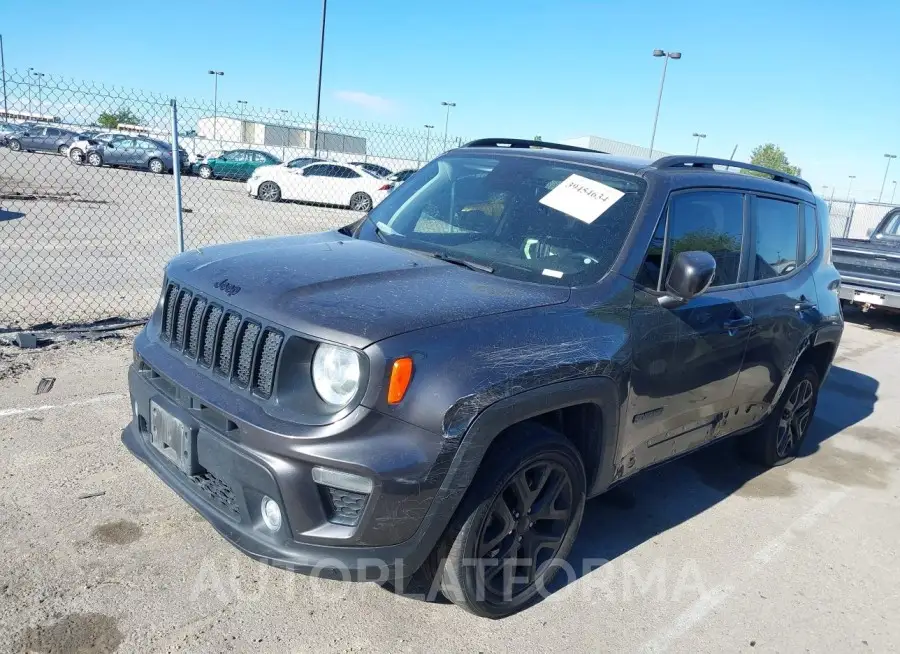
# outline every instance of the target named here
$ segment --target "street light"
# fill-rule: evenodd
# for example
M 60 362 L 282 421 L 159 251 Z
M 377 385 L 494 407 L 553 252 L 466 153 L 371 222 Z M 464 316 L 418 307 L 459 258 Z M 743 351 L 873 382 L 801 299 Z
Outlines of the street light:
M 30 79 L 33 74 L 34 68 L 29 66 L 28 71 L 28 83 L 27 81 L 28 96 L 27 113 L 31 113 L 32 109 L 31 87 L 31 83 Z
M 887 179 L 888 172 L 891 160 L 897 158 L 897 154 L 883 154 L 887 161 L 886 167 L 880 194 L 879 192 L 878 202 L 881 202 L 885 184 Z
M 38 119 L 40 122 L 40 117 L 42 114 L 42 97 L 41 93 L 42 79 L 46 74 L 39 72 L 31 72 L 32 76 L 38 77 Z
M 897 186 L 897 180 L 892 180 L 893 188 L 891 198 L 891 204 L 895 203 L 894 202 L 894 196 L 896 192 Z
M 695 155 L 697 155 L 699 148 L 699 143 L 701 138 L 706 138 L 706 134 L 700 133 L 696 133 L 696 132 L 692 134 L 694 135 L 692 136 L 697 138 L 695 149 Z
M 446 151 L 447 136 L 448 132 L 449 117 L 451 108 L 456 106 L 456 102 L 447 102 L 445 101 L 440 104 L 446 107 L 445 131 L 444 135 L 443 150 Z
M 429 159 L 429 155 L 430 137 L 431 131 L 435 126 L 426 124 L 424 126 L 426 130 L 426 141 L 425 154 L 424 161 L 427 163 Z
M 288 139 L 288 134 L 286 129 L 282 133 L 282 160 L 286 159 L 285 158 L 285 149 Z M 282 114 L 286 117 L 289 113 L 289 110 L 285 109 L 279 109 L 278 112 Z M 284 118 L 282 124 L 286 127 L 286 122 L 287 118 Z
M 660 86 L 659 90 L 658 99 L 654 120 L 650 146 L 650 157 L 652 158 L 658 119 L 663 91 L 667 67 L 668 59 L 681 59 L 681 52 L 667 52 L 657 49 L 653 51 L 653 57 L 664 57 L 664 64 Z
M 314 144 L 314 156 L 317 157 L 318 153 L 321 96 L 322 76 L 326 20 L 327 4 L 327 0 L 323 0 L 320 45 L 320 52 L 318 76 L 316 110 Z
M 1 33 L 0 36 L 0 70 L 2 70 L 3 106 L 4 104 L 4 118 L 8 119 L 7 93 L 5 71 L 5 61 L 3 45 L 3 38 Z
M 848 176 L 850 181 L 848 187 L 847 198 L 849 202 L 850 198 L 852 188 L 853 180 L 857 177 L 854 175 L 850 175 Z
M 213 129 L 213 139 L 216 140 L 217 136 L 217 97 L 218 77 L 224 75 L 224 72 L 222 71 L 209 70 L 207 73 L 214 76 L 214 113 L 213 120 L 214 118 Z

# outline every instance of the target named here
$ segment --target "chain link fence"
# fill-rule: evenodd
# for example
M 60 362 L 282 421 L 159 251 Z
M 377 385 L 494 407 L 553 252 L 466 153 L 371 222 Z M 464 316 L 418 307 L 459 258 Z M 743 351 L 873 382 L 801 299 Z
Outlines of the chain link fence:
M 830 200 L 828 203 L 832 237 L 839 238 L 866 239 L 887 213 L 898 205 L 888 203 L 868 202 L 857 202 L 853 200 Z
M 179 165 L 184 247 L 190 249 L 222 242 L 318 231 L 351 223 L 383 199 L 402 178 L 438 154 L 461 143 L 463 139 L 386 125 L 322 118 L 285 110 L 265 110 L 244 102 L 229 104 L 185 99 L 14 70 L 7 71 L 5 103 L 0 118 L 0 329 L 20 329 L 42 323 L 86 323 L 113 317 L 146 318 L 158 298 L 164 264 L 180 250 L 174 167 Z M 179 156 L 172 157 L 173 133 L 178 134 Z

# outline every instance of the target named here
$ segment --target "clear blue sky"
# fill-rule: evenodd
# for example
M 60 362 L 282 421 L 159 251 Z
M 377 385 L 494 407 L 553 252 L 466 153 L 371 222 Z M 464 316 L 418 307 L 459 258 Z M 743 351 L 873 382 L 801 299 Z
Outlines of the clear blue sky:
M 651 56 L 653 48 L 680 50 L 684 58 L 670 63 L 655 146 L 667 152 L 694 152 L 693 131 L 707 134 L 700 153 L 727 157 L 737 143 L 739 158 L 747 158 L 752 147 L 768 140 L 780 144 L 820 193 L 823 183 L 837 188 L 836 197 L 844 196 L 851 173 L 860 199 L 871 200 L 881 187 L 886 152 L 900 153 L 900 58 L 897 54 L 900 4 L 897 0 L 834 1 L 788 0 L 656 2 L 485 0 L 329 0 L 322 107 L 324 116 L 420 128 L 427 122 L 443 129 L 442 99 L 456 101 L 449 132 L 467 137 L 494 135 L 559 139 L 592 134 L 647 146 L 649 141 L 662 61 Z M 204 100 L 213 94 L 208 68 L 224 70 L 219 97 L 226 103 L 245 98 L 253 105 L 310 113 L 314 110 L 321 2 L 317 0 L 94 2 L 88 8 L 72 1 L 45 0 L 25 12 L 18 2 L 2 3 L 0 18 L 8 69 L 33 67 L 46 73 Z M 900 159 L 893 162 L 886 193 L 900 176 Z

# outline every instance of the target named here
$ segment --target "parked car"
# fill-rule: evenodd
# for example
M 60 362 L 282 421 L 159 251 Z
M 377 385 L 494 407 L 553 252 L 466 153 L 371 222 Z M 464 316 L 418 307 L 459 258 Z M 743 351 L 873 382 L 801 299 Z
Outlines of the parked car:
M 378 177 L 385 178 L 393 172 L 386 167 L 371 163 L 365 162 L 350 162 L 350 165 L 357 166 Z
M 20 124 L 10 123 L 4 123 L 0 123 L 0 146 L 8 146 L 8 138 L 14 134 L 18 133 L 24 129 Z
M 68 145 L 67 157 L 73 162 L 79 164 L 84 163 L 84 153 L 93 145 L 97 145 L 101 143 L 107 143 L 121 139 L 128 138 L 128 135 L 114 132 L 87 132 L 80 134 L 78 138 Z
M 281 164 L 281 160 L 269 153 L 262 151 L 241 149 L 222 152 L 213 156 L 205 157 L 198 157 L 198 161 L 191 165 L 191 171 L 205 179 L 218 178 L 245 181 L 250 178 L 255 170 L 261 166 Z
M 368 211 L 384 199 L 393 187 L 390 183 L 356 166 L 331 162 L 315 162 L 298 166 L 268 166 L 258 168 L 246 184 L 248 195 L 265 201 L 294 200 L 325 204 L 348 206 L 355 211 Z
M 57 152 L 63 155 L 67 154 L 69 143 L 77 136 L 76 132 L 55 127 L 40 125 L 26 128 L 7 137 L 7 145 L 11 151 L 38 151 Z
M 84 159 L 90 166 L 99 167 L 105 165 L 147 169 L 154 173 L 170 172 L 173 168 L 172 146 L 165 142 L 144 137 L 126 137 L 105 142 L 97 141 L 95 145 L 90 145 L 86 151 Z M 183 171 L 189 169 L 190 164 L 187 152 L 182 149 L 180 153 L 180 164 Z
M 385 177 L 388 181 L 398 185 L 406 181 L 413 173 L 417 172 L 416 169 L 405 169 L 390 174 Z
M 900 207 L 887 212 L 876 227 L 870 231 L 869 239 L 834 238 L 832 242 L 834 263 L 842 277 L 840 296 L 844 302 L 859 306 L 864 312 L 874 308 L 881 310 L 894 311 L 900 310 Z
M 587 499 L 658 464 L 734 434 L 746 456 L 770 467 L 798 456 L 842 335 L 838 271 L 830 264 L 828 208 L 803 179 L 741 162 L 691 156 L 636 161 L 554 143 L 482 139 L 438 156 L 358 222 L 335 231 L 205 247 L 178 256 L 168 264 L 159 304 L 135 342 L 129 380 L 133 418 L 122 434 L 126 446 L 244 553 L 299 572 L 383 583 L 392 588 L 439 588 L 447 598 L 477 615 L 497 618 L 526 607 L 549 583 L 574 543 Z M 771 175 L 772 179 L 720 171 L 713 166 L 737 167 Z M 779 275 L 772 264 L 789 256 L 796 265 Z

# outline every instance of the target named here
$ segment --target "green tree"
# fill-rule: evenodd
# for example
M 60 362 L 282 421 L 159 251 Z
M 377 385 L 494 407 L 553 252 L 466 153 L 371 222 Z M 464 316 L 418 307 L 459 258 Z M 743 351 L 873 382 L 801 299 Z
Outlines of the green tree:
M 799 176 L 801 172 L 800 168 L 790 164 L 786 154 L 781 148 L 773 143 L 766 143 L 766 144 L 758 146 L 752 150 L 751 155 L 750 163 L 761 166 L 777 170 L 792 175 Z M 759 176 L 765 177 L 765 174 L 752 171 L 743 170 L 744 173 Z
M 104 112 L 98 117 L 97 124 L 100 126 L 109 129 L 114 129 L 120 124 L 140 125 L 142 120 L 127 107 L 121 107 L 115 113 Z

